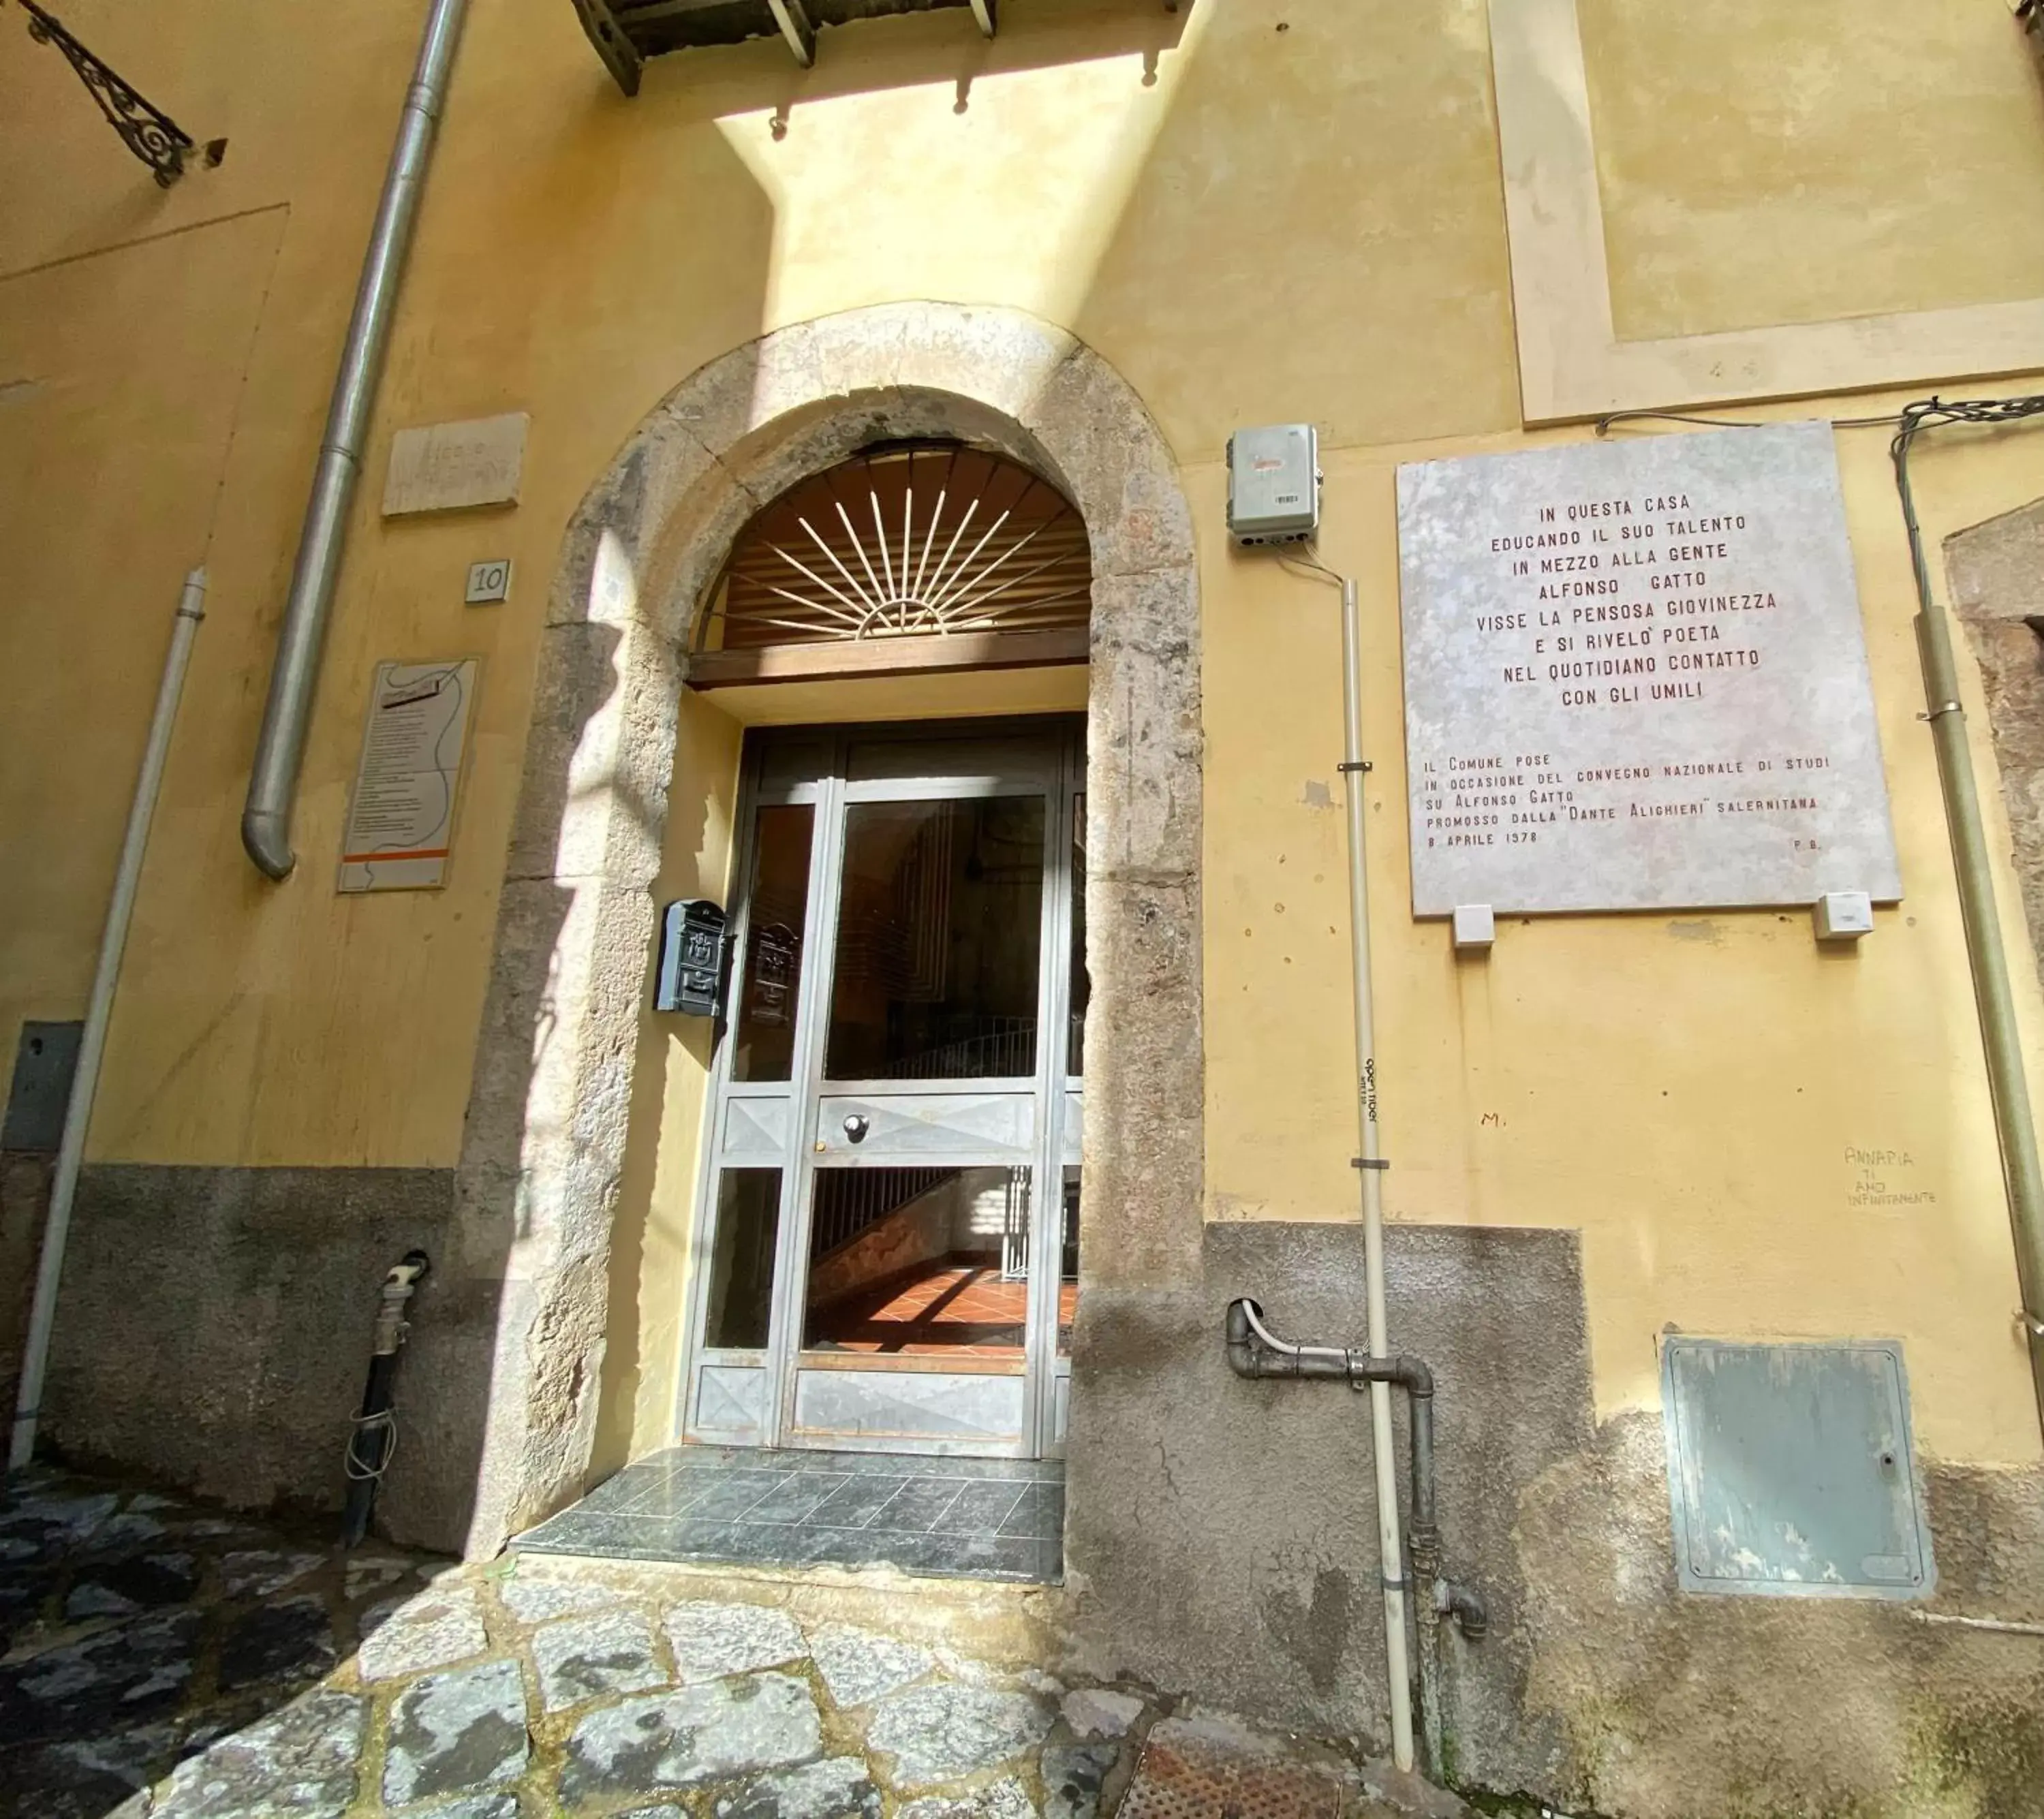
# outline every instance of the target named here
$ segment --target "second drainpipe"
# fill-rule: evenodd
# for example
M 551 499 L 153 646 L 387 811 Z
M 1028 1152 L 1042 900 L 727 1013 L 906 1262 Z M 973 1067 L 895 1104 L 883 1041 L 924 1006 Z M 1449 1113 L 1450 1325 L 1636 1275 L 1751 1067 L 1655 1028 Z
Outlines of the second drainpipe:
M 1948 423 L 2015 421 L 2041 415 L 2037 398 L 1942 404 L 1934 397 L 1906 409 L 1891 450 L 1920 608 L 1916 625 L 1929 721 L 1939 771 L 1993 1114 L 1996 1124 L 2023 1306 L 2018 1312 L 2039 1409 L 2044 1411 L 2044 1175 L 2016 1016 L 2015 994 L 1996 904 L 1991 852 L 1978 798 L 1948 620 L 1934 592 L 1911 482 L 1909 459 L 1917 436 Z
M 378 381 L 405 255 L 409 245 L 467 0 L 432 0 L 388 167 L 335 383 L 288 595 L 242 820 L 244 847 L 256 866 L 271 879 L 282 880 L 294 867 L 290 819 L 330 606 L 339 571 L 346 524 L 360 470 L 363 446 Z
M 1341 579 L 1344 752 L 1351 927 L 1354 1018 L 1358 1068 L 1359 1154 L 1366 1284 L 1366 1334 L 1370 1357 L 1384 1360 L 1389 1353 L 1385 1286 L 1381 1176 L 1387 1165 L 1379 1153 L 1365 836 L 1365 762 L 1362 756 L 1359 603 L 1357 582 Z M 1379 1380 L 1369 1383 L 1394 1762 L 1400 1771 L 1411 1771 L 1415 1760 L 1403 1546 L 1400 1530 L 1389 1383 Z
M 182 590 L 114 877 L 61 1131 L 20 1373 L 7 1466 L 10 1472 L 25 1468 L 33 1460 L 73 1206 L 119 975 L 193 643 L 204 614 L 207 572 L 202 567 L 188 574 Z

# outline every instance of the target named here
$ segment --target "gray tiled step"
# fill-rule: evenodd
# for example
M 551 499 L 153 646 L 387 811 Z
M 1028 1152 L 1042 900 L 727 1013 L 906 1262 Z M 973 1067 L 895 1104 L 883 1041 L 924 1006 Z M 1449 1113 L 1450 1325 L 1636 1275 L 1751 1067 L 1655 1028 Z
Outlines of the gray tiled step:
M 682 1447 L 634 1462 L 576 1504 L 521 1537 L 518 1545 L 532 1551 L 622 1558 L 770 1564 L 892 1565 L 912 1574 L 1053 1583 L 1061 1579 L 1064 1484 L 1061 1463 L 846 1453 Z

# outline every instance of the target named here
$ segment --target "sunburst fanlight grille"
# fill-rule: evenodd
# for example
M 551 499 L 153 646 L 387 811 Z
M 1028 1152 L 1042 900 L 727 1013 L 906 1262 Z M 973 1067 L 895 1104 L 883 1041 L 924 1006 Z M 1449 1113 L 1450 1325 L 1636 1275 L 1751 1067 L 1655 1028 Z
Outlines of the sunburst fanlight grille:
M 1040 631 L 1085 626 L 1090 599 L 1090 554 L 1082 519 L 1055 488 L 1016 463 L 977 449 L 940 444 L 872 451 L 804 482 L 758 515 L 740 538 L 698 631 L 697 650 L 976 632 Z

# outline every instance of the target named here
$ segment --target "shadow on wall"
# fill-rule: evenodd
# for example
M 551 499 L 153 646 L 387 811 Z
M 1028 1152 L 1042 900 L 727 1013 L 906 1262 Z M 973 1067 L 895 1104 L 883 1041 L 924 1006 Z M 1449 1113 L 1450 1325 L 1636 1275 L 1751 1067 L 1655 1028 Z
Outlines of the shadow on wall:
M 656 1140 L 678 1053 L 707 1065 L 707 1031 L 682 1034 L 644 1015 L 661 881 L 708 838 L 706 792 L 694 783 L 671 804 L 646 754 L 674 747 L 686 624 L 667 623 L 696 597 L 678 572 L 705 581 L 751 508 L 877 435 L 960 431 L 953 405 L 886 386 L 869 410 L 840 396 L 840 375 L 806 372 L 753 416 L 772 428 L 749 443 L 731 522 L 643 524 L 646 498 L 679 497 L 671 470 L 720 443 L 721 423 L 683 422 L 616 460 L 638 422 L 574 426 L 568 472 L 611 472 L 577 510 L 543 641 L 523 787 L 502 897 L 444 1271 L 435 1285 L 440 1319 L 421 1302 L 407 1376 L 436 1383 L 430 1460 L 393 1477 L 387 1498 L 394 1533 L 437 1545 L 490 1550 L 628 1455 L 636 1415 L 663 1392 L 670 1311 L 640 1304 L 650 1247 L 673 1241 L 674 1199 L 695 1184 L 662 1181 Z M 954 83 L 962 113 L 979 75 L 1140 56 L 1152 81 L 1158 55 L 1178 44 L 1185 21 L 1161 7 L 1051 2 L 1021 14 L 989 45 L 949 14 L 887 20 L 828 33 L 813 71 L 793 69 L 778 43 L 682 54 L 651 63 L 640 96 L 621 102 L 590 63 L 586 89 L 553 116 L 558 138 L 537 186 L 497 186 L 495 238 L 545 267 L 531 332 L 588 347 L 592 370 L 648 403 L 694 369 L 750 343 L 767 324 L 773 209 L 732 152 L 720 122 L 772 109 L 783 128 L 804 105 L 889 89 Z M 740 321 L 726 272 L 708 282 L 701 246 L 748 263 L 747 318 Z M 602 301 L 603 333 L 591 336 L 590 274 L 629 271 L 632 284 Z M 1015 432 L 984 411 L 962 432 L 999 442 Z M 586 935 L 597 927 L 618 971 L 590 957 Z M 658 155 L 662 182 L 618 182 Z M 448 310 L 467 277 L 435 277 Z M 561 186 L 601 171 L 565 208 Z M 635 998 L 619 989 L 628 947 Z
M 1481 0 L 1428 0 L 1408 7 L 1372 6 L 1366 25 L 1347 6 L 1221 2 L 1207 6 L 1176 73 L 1170 101 L 1064 321 L 1140 393 L 1183 463 L 1219 462 L 1228 436 L 1246 422 L 1312 420 L 1327 447 L 1484 433 L 1519 427 L 1517 383 L 1485 10 Z
M 974 83 L 1001 75 L 1140 56 L 1144 86 L 1155 86 L 1160 58 L 1178 46 L 1195 0 L 1035 0 L 1032 6 L 1001 15 L 997 37 L 986 40 L 957 11 L 901 15 L 821 29 L 814 64 L 806 71 L 794 64 L 781 40 L 762 38 L 730 49 L 686 52 L 651 59 L 634 106 L 645 111 L 664 110 L 681 91 L 704 99 L 720 115 L 771 108 L 784 130 L 801 107 L 857 94 L 951 85 L 956 114 L 969 113 Z
M 67 1460 L 107 1462 L 247 1508 L 336 1512 L 345 1497 L 344 1455 L 361 1392 L 382 1274 L 409 1249 L 424 1249 L 433 1265 L 409 1309 L 410 1334 L 397 1387 L 400 1439 L 378 1499 L 378 1526 L 404 1543 L 459 1552 L 470 1529 L 501 1349 L 544 1351 L 548 1338 L 520 1324 L 531 1275 L 553 1264 L 533 1254 L 529 1189 L 536 1171 L 559 1165 L 586 1176 L 597 1171 L 571 1122 L 544 1126 L 524 1115 L 534 1082 L 571 1036 L 578 979 L 559 976 L 553 961 L 565 927 L 596 891 L 638 889 L 650 942 L 651 900 L 622 851 L 560 852 L 559 834 L 576 799 L 605 786 L 617 714 L 614 627 L 578 624 L 571 673 L 541 673 L 533 697 L 532 746 L 559 757 L 551 772 L 526 777 L 498 908 L 498 961 L 478 1050 L 496 1071 L 473 1087 L 463 1153 L 490 1161 L 467 1169 L 247 1168 L 92 1163 L 83 1171 L 57 1319 L 44 1433 Z M 771 202 L 707 116 L 667 138 L 667 153 L 687 166 L 686 198 L 669 213 L 699 215 L 715 228 L 720 295 L 741 294 L 748 322 L 763 309 L 774 224 Z M 612 1174 L 602 1189 L 617 1204 L 615 1248 L 559 1261 L 588 1280 L 578 1302 L 600 1326 L 613 1263 L 624 1284 L 644 1222 L 648 1181 Z M 443 310 L 430 223 L 419 247 L 423 281 L 406 303 L 407 328 L 427 336 Z M 546 224 L 507 178 L 497 223 L 516 250 Z M 271 900 L 332 888 L 325 857 L 309 852 Z M 635 804 L 644 842 L 657 854 L 666 805 L 657 794 Z M 664 1080 L 654 1065 L 632 1087 L 641 1115 L 655 1121 Z M 544 288 L 532 297 L 536 332 L 549 332 L 565 298 Z M 598 242 L 614 224 L 600 209 L 581 211 L 574 232 Z M 394 348 L 387 391 L 404 391 L 403 349 Z M 573 233 L 558 256 L 586 278 Z M 595 1383 L 560 1386 L 594 1411 Z M 475 846 L 464 861 L 494 872 L 501 860 Z M 548 623 L 571 616 L 555 600 Z
M 653 1149 L 670 1052 L 638 1017 L 636 1063 L 583 1015 L 588 980 L 556 977 L 557 956 L 577 951 L 572 923 L 608 911 L 632 936 L 640 1004 L 651 959 L 653 904 L 646 888 L 670 837 L 663 776 L 631 784 L 632 837 L 572 852 L 563 831 L 570 810 L 620 785 L 646 727 L 617 689 L 631 607 L 601 597 L 609 584 L 665 598 L 679 541 L 727 537 L 736 525 L 669 527 L 661 551 L 624 551 L 606 581 L 601 552 L 590 555 L 591 597 L 552 601 L 528 758 L 455 1211 L 454 1270 L 437 1287 L 455 1314 L 429 1337 L 422 1307 L 413 1378 L 431 1374 L 474 1425 L 446 1422 L 419 1476 L 390 1489 L 413 1534 L 451 1545 L 455 1511 L 477 1546 L 574 1494 L 588 1460 L 620 1458 L 646 1341 L 636 1298 L 653 1209 Z M 1327 416 L 1351 439 L 1439 428 L 1439 381 L 1493 375 L 1469 393 L 1469 428 L 1511 420 L 1511 367 L 1500 224 L 1343 183 L 1343 136 L 1325 131 L 1329 107 L 1366 140 L 1394 144 L 1431 132 L 1495 205 L 1485 41 L 1428 15 L 1401 42 L 1398 82 L 1374 70 L 1368 49 L 1330 22 L 1301 24 L 1283 75 L 1301 124 L 1281 129 L 1278 153 L 1247 163 L 1227 152 L 1252 129 L 1267 154 L 1274 101 L 1245 94 L 1232 63 L 1271 22 L 1246 10 L 1221 10 L 1136 168 L 1099 259 L 1077 275 L 1074 320 L 1110 361 L 1121 360 L 1189 455 L 1218 447 L 1227 424 L 1202 417 L 1217 395 L 1183 378 L 1214 332 L 1194 305 L 1212 303 L 1239 325 L 1235 385 L 1262 411 Z M 1044 6 L 987 45 L 951 32 L 955 19 L 899 20 L 832 34 L 813 71 L 793 71 L 774 44 L 681 56 L 653 64 L 637 101 L 620 105 L 592 71 L 586 112 L 569 125 L 585 153 L 702 155 L 720 118 L 773 108 L 784 127 L 804 105 L 869 90 L 956 81 L 963 105 L 978 75 L 1143 52 L 1147 79 L 1184 22 L 1162 11 Z M 1442 345 L 1441 371 L 1412 374 L 1412 399 L 1355 371 L 1329 376 L 1289 342 L 1263 334 L 1268 284 L 1229 278 L 1204 253 L 1216 242 L 1262 248 L 1267 270 L 1312 278 L 1311 307 L 1384 320 L 1387 341 Z M 587 314 L 586 273 L 613 268 L 620 234 L 633 236 L 634 259 L 670 257 L 643 246 L 644 190 L 598 191 L 550 258 L 561 325 Z M 1124 1257 L 1197 1262 L 1201 1210 L 1197 1163 L 1159 1230 L 1135 1235 Z M 605 307 L 616 358 L 639 359 L 660 340 L 628 312 L 671 313 L 655 279 Z M 643 463 L 625 465 L 609 497 L 586 500 L 569 540 L 637 515 L 633 494 L 658 483 Z M 1445 62 L 1460 83 L 1458 108 L 1414 119 L 1412 71 Z M 1301 198 L 1331 191 L 1350 196 L 1346 255 L 1315 257 L 1328 224 Z M 759 228 L 763 205 L 741 173 L 728 173 L 718 203 Z M 1373 245 L 1402 236 L 1427 248 L 1419 271 L 1374 258 Z M 549 208 L 510 194 L 502 204 L 514 240 Z M 639 1139 L 625 1146 L 608 1134 L 620 1097 Z M 1470 8 L 1444 0 L 1446 23 L 1468 27 Z M 659 655 L 678 693 L 681 676 L 671 643 Z M 687 791 L 677 814 L 700 815 L 700 792 Z M 1191 1285 L 1160 1279 L 1144 1286 L 1168 1294 Z M 821 374 L 794 410 L 831 387 Z
M 104 1219 L 89 1275 L 98 1302 L 74 1327 L 121 1337 L 124 1353 L 70 1380 L 64 1396 L 89 1431 L 103 1389 L 127 1410 L 116 1453 L 196 1483 L 232 1469 L 238 1500 L 334 1502 L 378 1276 L 414 1242 L 434 1257 L 400 1386 L 403 1437 L 381 1508 L 398 1538 L 484 1552 L 581 1487 L 589 1460 L 612 1449 L 647 1344 L 636 1295 L 654 1211 L 653 1149 L 672 1051 L 644 1016 L 662 856 L 701 837 L 700 791 L 666 800 L 682 672 L 667 602 L 695 597 L 677 574 L 713 564 L 743 516 L 658 526 L 644 547 L 619 547 L 605 526 L 640 522 L 643 498 L 680 491 L 661 467 L 720 446 L 721 424 L 692 424 L 620 463 L 576 512 L 549 604 L 459 1169 L 384 1182 L 368 1171 L 282 1171 L 255 1188 L 208 1184 L 167 1236 L 147 1222 L 175 1194 L 131 1194 L 129 1217 Z M 1320 417 L 1350 440 L 1412 432 L 1435 393 L 1468 397 L 1469 428 L 1508 420 L 1510 364 L 1500 232 L 1396 186 L 1368 192 L 1347 178 L 1345 134 L 1393 147 L 1438 129 L 1491 191 L 1493 155 L 1480 80 L 1440 129 L 1413 119 L 1435 11 L 1401 27 L 1397 80 L 1370 65 L 1385 44 L 1302 12 L 1280 92 L 1258 97 L 1233 54 L 1270 20 L 1249 7 L 1219 9 L 1090 270 L 1074 274 L 1071 322 L 1135 384 L 1188 459 L 1217 451 L 1229 408 Z M 720 118 L 874 89 L 951 81 L 966 107 L 979 75 L 1169 48 L 1183 25 L 1158 10 L 1044 4 L 985 46 L 941 16 L 848 29 L 805 75 L 771 45 L 670 59 L 628 106 L 591 70 L 586 103 L 558 113 L 560 156 L 533 186 L 495 182 L 495 217 L 464 224 L 509 269 L 537 263 L 529 334 L 559 338 L 648 405 L 693 367 L 750 340 L 767 321 L 774 207 L 719 129 Z M 1122 1242 L 1090 1256 L 1080 1368 L 1120 1372 L 1116 1403 L 1082 1385 L 1074 1414 L 1074 1564 L 1094 1574 L 1103 1617 L 1208 1572 L 1216 1538 L 1155 1429 L 1159 1410 L 1183 1403 L 1173 1351 L 1195 1358 L 1235 1411 L 1201 1437 L 1215 1479 L 1244 1481 L 1229 1424 L 1250 1406 L 1224 1378 L 1203 1272 L 1199 1142 L 1197 789 L 1143 829 L 1158 849 L 1089 881 L 1091 961 L 1147 1046 L 1094 1072 L 1095 1122 L 1116 1122 L 1121 1180 L 1090 1153 L 1087 1188 L 1123 1211 Z M 1238 1661 L 1242 1704 L 1273 1706 L 1271 1651 L 1297 1661 L 1313 1708 L 1347 1714 L 1366 1685 L 1368 1611 L 1343 1525 L 1262 1564 L 1242 1629 L 1168 1600 L 1147 1632 L 1161 1656 Z M 1190 680 L 1139 728 L 1096 704 L 1096 727 L 1197 772 L 1197 634 L 1142 592 L 1163 559 L 1114 570 L 1124 639 Z M 774 404 L 784 443 L 747 469 L 763 494 L 851 451 L 866 428 L 956 427 L 895 386 L 865 419 L 815 373 Z M 1285 313 L 1375 322 L 1402 358 L 1322 371 L 1304 343 L 1269 332 L 1270 290 L 1297 278 Z M 190 1291 L 144 1314 L 129 1311 L 134 1260 L 169 1243 L 189 1260 Z M 417 282 L 407 315 L 426 325 L 467 308 L 471 275 L 431 267 Z M 599 472 L 636 424 L 582 422 L 552 458 Z M 1193 384 L 1219 334 L 1232 351 L 1228 385 Z M 180 1360 L 183 1382 L 144 1383 L 134 1355 Z M 1170 1560 L 1143 1540 L 1182 1522 L 1190 1551 Z M 1386 238 L 1433 248 L 1416 265 L 1379 256 Z M 1168 1163 L 1139 1171 L 1131 1154 L 1153 1132 Z M 632 282 L 601 300 L 600 333 L 590 287 L 620 271 Z M 1351 212 L 1331 224 L 1309 198 L 1339 191 Z M 1127 449 L 1085 448 L 1099 469 L 1132 464 Z M 1128 515 L 1154 528 L 1169 512 L 1138 497 Z M 1105 650 L 1096 668 L 1134 673 L 1128 650 Z M 213 1325 L 183 1332 L 179 1307 L 197 1304 Z M 705 263 L 718 267 L 713 303 L 701 306 Z M 1173 1344 L 1146 1355 L 1135 1341 L 1154 1331 Z M 273 1440 L 236 1457 L 267 1419 Z M 599 164 L 605 180 L 561 197 Z
M 2044 957 L 2044 641 L 2032 624 L 2044 611 L 2044 499 L 1948 536 L 1943 550 L 1954 602 L 1981 671 L 2032 950 Z
M 0 1406 L 13 1409 L 28 1327 L 38 1257 L 54 1172 L 54 1153 L 45 1150 L 0 1150 Z
M 535 1073 L 574 1045 L 559 1006 L 581 985 L 550 970 L 582 890 L 634 891 L 628 855 L 560 853 L 559 829 L 576 795 L 602 781 L 603 720 L 625 710 L 613 691 L 594 698 L 591 681 L 617 669 L 617 631 L 592 622 L 574 639 L 573 673 L 549 673 L 555 644 L 540 658 L 532 742 L 559 758 L 550 775 L 527 771 L 496 935 L 497 954 L 478 1055 L 528 1052 L 533 1065 L 521 1076 L 477 1079 L 444 1266 L 417 1308 L 407 1377 L 434 1384 L 431 1407 L 412 1389 L 405 1420 L 420 1442 L 385 1490 L 394 1533 L 454 1548 L 471 1534 L 491 1391 L 505 1351 L 601 1356 L 600 1381 L 535 1384 L 574 1429 L 590 1428 L 596 1468 L 621 1463 L 628 1453 L 636 1403 L 661 1390 L 642 1378 L 667 1358 L 639 1296 L 656 1222 L 657 1138 L 677 1041 L 706 1070 L 710 1033 L 642 1019 L 628 1088 L 632 1138 L 620 1156 L 590 1150 L 574 1126 L 541 1130 L 529 1118 Z M 695 366 L 749 340 L 766 325 L 774 209 L 718 125 L 731 116 L 771 110 L 777 138 L 802 107 L 858 94 L 950 84 L 962 116 L 980 77 L 1139 55 L 1146 84 L 1185 30 L 1183 13 L 1149 5 L 1102 6 L 1085 0 L 1023 11 L 989 43 L 950 14 L 890 19 L 825 33 L 814 67 L 797 69 L 777 41 L 673 56 L 650 62 L 640 95 L 624 103 L 590 57 L 579 102 L 557 114 L 559 139 L 532 161 L 540 183 L 495 185 L 496 218 L 482 232 L 501 247 L 529 248 L 540 276 L 531 334 L 589 345 L 591 363 L 624 363 L 648 401 Z M 555 1240 L 530 1226 L 531 1164 L 551 1152 L 576 1154 L 577 1191 L 609 1199 L 601 1241 L 584 1254 L 544 1256 Z M 644 856 L 699 852 L 710 804 L 697 789 L 668 804 L 662 791 L 641 802 Z M 531 1280 L 559 1268 L 581 1280 L 569 1295 L 550 1299 L 545 1334 L 532 1332 Z M 605 334 L 590 337 L 590 273 L 632 271 L 628 294 L 604 298 Z M 439 278 L 440 308 L 464 309 L 471 277 L 465 269 Z M 594 472 L 635 425 L 612 423 L 607 444 L 576 451 Z M 625 168 L 644 174 L 651 152 L 667 175 L 658 186 L 616 181 Z M 555 600 L 549 627 L 576 624 L 586 604 Z M 654 892 L 632 906 L 644 922 L 648 977 Z M 540 1473 L 557 1477 L 578 1451 L 572 1445 Z M 570 1306 L 581 1342 L 557 1330 Z

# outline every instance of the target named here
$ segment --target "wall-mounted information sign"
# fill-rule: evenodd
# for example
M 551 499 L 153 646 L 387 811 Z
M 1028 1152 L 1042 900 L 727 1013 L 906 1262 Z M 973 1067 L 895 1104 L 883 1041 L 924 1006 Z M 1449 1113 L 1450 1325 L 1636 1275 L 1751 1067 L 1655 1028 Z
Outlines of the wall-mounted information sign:
M 444 882 L 467 727 L 479 665 L 473 658 L 448 662 L 382 662 L 376 667 L 340 863 L 338 888 L 344 893 L 436 887 Z
M 1643 434 L 1554 449 L 1406 465 L 1397 473 L 1413 913 L 1446 916 L 1458 904 L 1543 911 L 1808 904 L 1825 892 L 1855 890 L 1892 903 L 1901 890 L 1835 455 L 1828 425 L 1808 423 L 1693 434 Z

